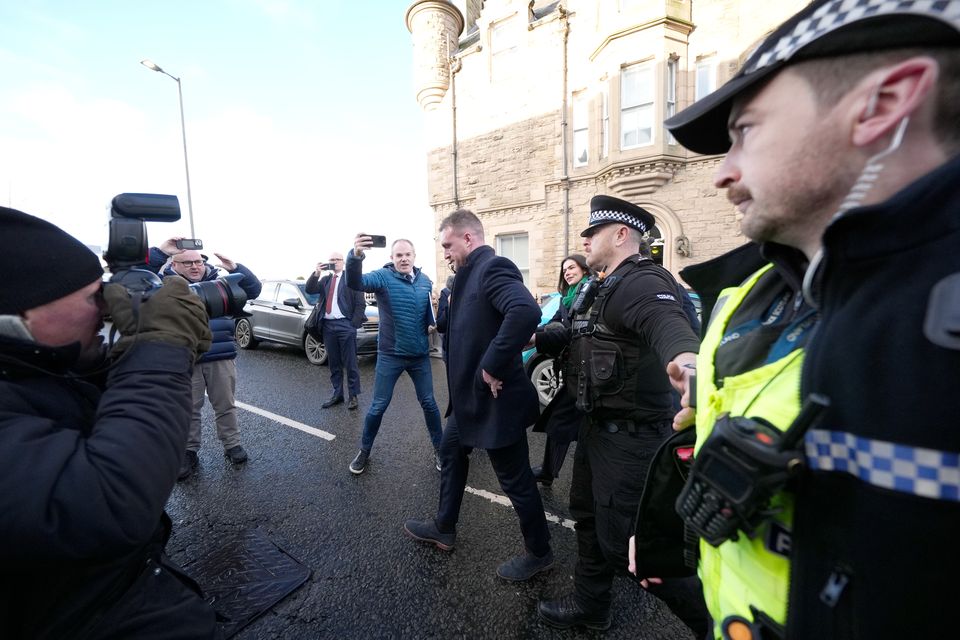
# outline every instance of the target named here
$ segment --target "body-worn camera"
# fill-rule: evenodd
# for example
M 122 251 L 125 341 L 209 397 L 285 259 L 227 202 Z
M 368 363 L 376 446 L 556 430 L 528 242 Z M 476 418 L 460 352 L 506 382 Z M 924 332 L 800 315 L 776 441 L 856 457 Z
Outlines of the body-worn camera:
M 587 281 L 581 287 L 571 305 L 570 312 L 571 316 L 575 316 L 589 310 L 597 299 L 601 289 L 609 289 L 615 286 L 619 279 L 619 276 L 613 275 L 606 276 L 602 273 L 588 277 Z
M 796 418 L 786 430 L 781 432 L 762 419 L 722 414 L 698 452 L 694 465 L 676 503 L 676 510 L 689 528 L 715 547 L 728 540 L 737 540 L 740 532 L 752 538 L 760 526 L 776 512 L 770 510 L 770 499 L 783 488 L 788 480 L 803 464 L 803 455 L 796 447 L 809 427 L 814 423 L 829 404 L 829 399 L 819 394 L 810 394 Z
M 117 195 L 112 201 L 108 245 L 104 258 L 112 275 L 109 282 L 121 284 L 132 294 L 139 293 L 144 300 L 162 285 L 162 280 L 154 273 L 146 268 L 149 249 L 145 221 L 174 222 L 181 218 L 178 197 L 171 195 L 125 193 Z M 242 314 L 247 295 L 240 286 L 241 274 L 230 274 L 213 280 L 189 284 L 190 289 L 200 297 L 210 318 Z

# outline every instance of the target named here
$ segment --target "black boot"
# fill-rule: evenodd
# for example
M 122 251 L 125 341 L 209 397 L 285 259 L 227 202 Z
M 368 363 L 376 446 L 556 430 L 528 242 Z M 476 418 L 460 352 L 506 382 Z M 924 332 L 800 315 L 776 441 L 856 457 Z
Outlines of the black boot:
M 606 631 L 611 625 L 611 616 L 608 608 L 602 611 L 587 611 L 577 603 L 574 594 L 568 594 L 557 600 L 541 600 L 538 604 L 539 617 L 548 624 L 561 629 L 565 629 L 577 626 L 582 626 L 588 629 Z
M 544 472 L 543 467 L 539 466 L 537 467 L 533 467 L 532 471 L 536 481 L 540 484 L 546 487 L 550 487 L 552 485 L 553 479 L 549 474 Z

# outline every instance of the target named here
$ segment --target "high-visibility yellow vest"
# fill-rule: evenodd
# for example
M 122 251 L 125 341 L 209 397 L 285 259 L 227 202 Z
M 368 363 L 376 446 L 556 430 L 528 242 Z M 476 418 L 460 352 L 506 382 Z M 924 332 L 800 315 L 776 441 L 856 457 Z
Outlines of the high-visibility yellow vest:
M 709 435 L 718 416 L 724 412 L 733 416 L 762 417 L 781 430 L 785 430 L 800 411 L 800 377 L 804 354 L 796 350 L 777 360 L 750 371 L 723 379 L 720 388 L 715 384 L 715 356 L 731 317 L 760 278 L 773 265 L 767 265 L 738 287 L 726 289 L 720 295 L 699 353 L 697 367 L 696 452 Z M 781 510 L 773 520 L 762 525 L 753 539 L 741 534 L 738 540 L 725 542 L 716 548 L 701 540 L 700 572 L 707 606 L 714 621 L 716 638 L 721 638 L 725 623 L 732 616 L 739 616 L 750 622 L 754 620 L 751 605 L 782 626 L 785 622 L 789 582 L 789 558 L 769 551 L 766 544 L 788 544 L 788 538 L 778 534 L 791 529 L 793 500 L 787 493 L 774 496 L 773 505 Z

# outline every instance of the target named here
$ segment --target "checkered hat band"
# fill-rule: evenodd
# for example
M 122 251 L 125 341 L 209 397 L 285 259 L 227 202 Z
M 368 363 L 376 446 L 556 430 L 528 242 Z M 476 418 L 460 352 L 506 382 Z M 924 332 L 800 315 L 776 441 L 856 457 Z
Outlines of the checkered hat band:
M 875 486 L 927 498 L 960 502 L 960 452 L 951 452 L 908 446 L 880 440 L 874 440 L 839 431 L 811 430 L 806 435 L 805 446 L 808 464 L 813 470 L 845 472 Z
M 641 220 L 634 216 L 620 211 L 608 210 L 597 210 L 591 212 L 589 224 L 592 225 L 601 222 L 619 222 L 633 227 L 639 229 L 643 233 L 647 233 L 647 227 Z
M 953 0 L 834 0 L 824 4 L 809 17 L 799 22 L 792 31 L 782 36 L 771 49 L 762 54 L 758 59 L 744 69 L 744 74 L 749 74 L 777 62 L 789 59 L 801 48 L 828 33 L 857 21 L 879 15 L 900 14 L 934 18 L 952 24 L 960 30 L 960 3 Z

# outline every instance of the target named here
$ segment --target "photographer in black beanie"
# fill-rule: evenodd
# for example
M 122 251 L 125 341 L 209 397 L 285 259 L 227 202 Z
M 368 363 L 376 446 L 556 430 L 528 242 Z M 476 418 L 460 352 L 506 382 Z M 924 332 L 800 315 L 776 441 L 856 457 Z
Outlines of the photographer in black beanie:
M 198 588 L 163 554 L 171 523 L 162 509 L 174 485 L 184 446 L 191 408 L 190 380 L 193 363 L 210 342 L 206 311 L 182 278 L 170 278 L 147 300 L 135 306 L 121 285 L 102 286 L 101 263 L 88 248 L 52 224 L 15 210 L 0 207 L 0 423 L 0 637 L 5 639 L 62 638 L 217 638 L 214 612 L 200 597 Z M 107 308 L 122 337 L 107 357 L 100 333 Z

